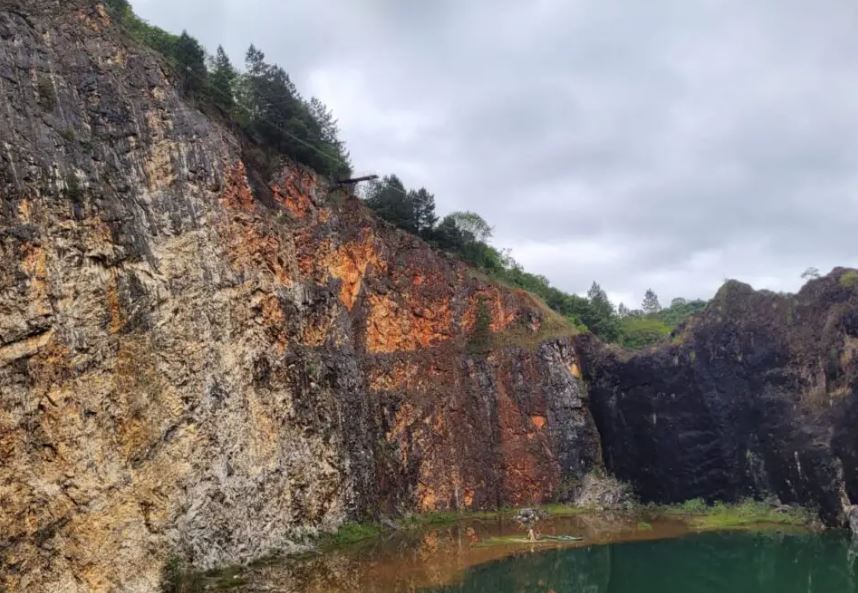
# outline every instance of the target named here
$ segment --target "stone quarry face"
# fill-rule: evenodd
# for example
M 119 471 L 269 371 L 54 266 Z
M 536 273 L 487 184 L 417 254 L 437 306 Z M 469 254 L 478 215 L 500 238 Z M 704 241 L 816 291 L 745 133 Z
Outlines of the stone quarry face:
M 244 160 L 245 143 L 179 99 L 157 57 L 123 39 L 101 7 L 91 2 L 26 2 L 0 11 L 0 84 L 5 102 L 0 118 L 0 473 L 0 587 L 12 591 L 154 591 L 167 555 L 177 554 L 200 568 L 251 559 L 276 549 L 291 549 L 317 530 L 334 530 L 343 520 L 409 511 L 528 504 L 552 500 L 601 462 L 600 445 L 577 372 L 575 352 L 567 338 L 552 339 L 544 327 L 551 313 L 524 293 L 498 288 L 416 239 L 380 223 L 354 198 L 331 189 L 311 171 L 286 163 L 276 175 L 250 187 L 259 176 Z M 472 355 L 467 347 L 479 301 L 488 303 L 497 344 Z
M 701 316 L 674 337 L 674 343 L 632 355 L 608 348 L 585 336 L 578 343 L 608 469 L 621 479 L 631 482 L 641 499 L 662 502 L 678 502 L 698 497 L 714 500 L 735 500 L 752 497 L 814 507 L 828 525 L 846 526 L 851 501 L 858 501 L 858 407 L 858 288 L 849 280 L 855 271 L 836 269 L 829 276 L 809 282 L 796 296 L 754 291 L 746 285 L 731 281 L 722 288 Z
M 96 2 L 9 1 L 0 10 L 0 459 L 0 589 L 19 592 L 156 591 L 166 559 L 174 553 L 200 568 L 249 560 L 277 549 L 298 549 L 308 536 L 346 521 L 405 512 L 536 504 L 571 496 L 591 470 L 607 467 L 648 500 L 778 496 L 783 503 L 815 504 L 831 524 L 846 524 L 845 506 L 858 498 L 858 450 L 856 434 L 857 293 L 833 276 L 812 283 L 796 297 L 769 296 L 732 285 L 672 344 L 631 357 L 584 336 L 573 340 L 551 312 L 527 294 L 492 284 L 467 267 L 375 219 L 355 198 L 329 186 L 311 171 L 287 162 L 272 176 L 253 169 L 248 143 L 180 99 L 157 56 L 127 41 Z M 491 313 L 492 342 L 472 348 L 477 307 L 482 301 Z

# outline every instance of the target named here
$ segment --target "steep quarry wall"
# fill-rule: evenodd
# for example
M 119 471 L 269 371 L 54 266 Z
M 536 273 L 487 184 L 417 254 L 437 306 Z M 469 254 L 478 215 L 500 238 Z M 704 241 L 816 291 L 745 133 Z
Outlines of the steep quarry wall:
M 827 277 L 811 281 L 796 296 L 754 291 L 746 285 L 731 281 L 722 288 L 703 315 L 675 337 L 674 343 L 632 355 L 604 346 L 587 336 L 578 341 L 607 466 L 621 479 L 630 481 L 642 499 L 671 503 L 697 497 L 719 500 L 774 497 L 782 502 L 816 507 L 827 524 L 845 526 L 849 507 L 858 501 L 858 284 L 858 271 L 837 268 Z
M 846 269 L 811 283 L 795 297 L 758 293 L 733 282 L 670 344 L 632 355 L 603 345 L 589 336 L 571 337 L 569 327 L 526 293 L 497 286 L 414 238 L 378 221 L 353 197 L 290 162 L 272 174 L 253 167 L 248 143 L 180 99 L 157 56 L 126 41 L 97 2 L 6 1 L 0 10 L 0 366 L 0 591 L 155 592 L 168 554 L 177 554 L 198 567 L 248 560 L 276 549 L 290 549 L 318 530 L 332 530 L 346 520 L 412 511 L 528 504 L 569 497 L 586 473 L 605 464 L 649 501 L 777 496 L 784 503 L 816 504 L 830 524 L 843 524 L 850 503 L 858 500 L 858 378 L 858 284 Z M 482 306 L 491 313 L 490 338 L 474 329 Z
M 20 592 L 154 591 L 166 556 L 176 552 L 200 567 L 253 558 L 354 517 L 397 512 L 540 502 L 568 494 L 585 472 L 601 463 L 600 443 L 579 381 L 578 360 L 562 325 L 526 294 L 497 287 L 415 239 L 376 221 L 355 198 L 331 190 L 311 172 L 289 164 L 264 184 L 243 158 L 242 141 L 179 99 L 157 57 L 125 41 L 96 2 L 4 2 L 0 15 L 0 412 L 0 590 Z M 470 347 L 479 302 L 491 311 L 493 338 L 479 348 Z

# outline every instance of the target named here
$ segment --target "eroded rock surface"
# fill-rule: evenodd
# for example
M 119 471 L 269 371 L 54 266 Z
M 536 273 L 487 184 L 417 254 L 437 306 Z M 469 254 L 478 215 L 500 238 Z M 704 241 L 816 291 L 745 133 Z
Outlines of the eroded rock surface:
M 716 500 L 775 497 L 784 503 L 816 507 L 827 524 L 846 526 L 849 507 L 858 497 L 858 272 L 837 268 L 829 276 L 809 282 L 796 296 L 754 291 L 745 284 L 730 281 L 721 289 L 703 315 L 677 334 L 672 344 L 631 355 L 604 346 L 586 336 L 578 341 L 608 468 L 622 480 L 630 481 L 642 499 L 663 502 L 676 502 L 698 497 Z
M 243 142 L 180 99 L 156 56 L 126 41 L 97 2 L 3 2 L 0 17 L 0 387 L 0 589 L 19 592 L 154 592 L 167 554 L 177 553 L 199 568 L 246 560 L 293 545 L 320 529 L 332 529 L 348 518 L 394 512 L 534 503 L 564 496 L 601 457 L 570 341 L 546 330 L 550 314 L 524 293 L 499 289 L 419 241 L 376 221 L 355 198 L 333 191 L 311 172 L 289 164 L 260 187 L 247 181 L 262 176 L 245 164 Z M 468 347 L 478 301 L 485 300 L 492 314 L 493 346 L 475 355 Z

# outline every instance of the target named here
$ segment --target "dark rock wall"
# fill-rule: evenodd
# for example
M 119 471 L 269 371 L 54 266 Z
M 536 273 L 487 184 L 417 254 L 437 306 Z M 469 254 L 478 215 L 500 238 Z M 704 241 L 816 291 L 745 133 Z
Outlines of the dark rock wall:
M 746 497 L 777 497 L 780 501 L 817 507 L 826 523 L 844 525 L 846 507 L 858 500 L 856 485 L 856 402 L 858 386 L 858 334 L 854 323 L 858 310 L 858 288 L 850 279 L 854 272 L 839 268 L 826 277 L 809 283 L 798 295 L 777 295 L 732 282 L 722 288 L 704 314 L 674 336 L 673 343 L 636 354 L 623 353 L 583 336 L 578 342 L 607 467 L 621 479 L 630 481 L 644 500 L 676 502 L 700 496 L 712 500 L 734 500 Z

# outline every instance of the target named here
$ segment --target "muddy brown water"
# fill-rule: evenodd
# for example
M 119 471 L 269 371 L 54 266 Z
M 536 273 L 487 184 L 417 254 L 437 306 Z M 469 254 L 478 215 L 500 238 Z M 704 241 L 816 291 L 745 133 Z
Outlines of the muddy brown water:
M 638 514 L 601 513 L 549 518 L 540 523 L 539 531 L 544 534 L 581 536 L 580 542 L 522 543 L 495 543 L 492 538 L 515 536 L 525 537 L 523 530 L 511 518 L 468 519 L 452 524 L 393 531 L 380 537 L 335 549 L 276 559 L 241 569 L 238 574 L 221 577 L 216 587 L 244 593 L 268 592 L 289 593 L 349 593 L 358 591 L 369 593 L 406 593 L 457 582 L 471 567 L 516 555 L 534 554 L 553 549 L 583 547 L 612 543 L 680 537 L 695 532 L 688 524 L 679 518 L 650 517 Z

